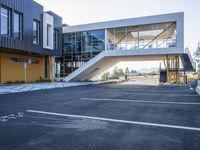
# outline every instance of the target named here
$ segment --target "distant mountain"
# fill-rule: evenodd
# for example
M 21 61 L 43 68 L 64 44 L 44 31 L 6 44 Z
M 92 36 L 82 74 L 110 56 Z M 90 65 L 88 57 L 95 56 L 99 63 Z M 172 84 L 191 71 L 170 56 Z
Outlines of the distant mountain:
M 158 72 L 159 70 L 159 68 L 155 67 L 151 67 L 153 68 L 143 68 L 138 70 L 139 73 L 147 73 Z

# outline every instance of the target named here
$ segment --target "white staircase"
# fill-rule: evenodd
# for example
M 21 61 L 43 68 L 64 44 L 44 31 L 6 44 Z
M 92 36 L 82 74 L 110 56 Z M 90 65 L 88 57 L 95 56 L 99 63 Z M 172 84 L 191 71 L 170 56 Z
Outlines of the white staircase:
M 66 77 L 63 79 L 67 82 L 76 81 L 81 81 L 88 80 L 97 75 L 103 72 L 111 67 L 117 63 L 118 63 L 118 60 L 116 59 L 111 61 L 111 59 L 107 59 L 109 51 L 104 51 L 102 52 L 93 58 L 85 64 L 76 70 Z

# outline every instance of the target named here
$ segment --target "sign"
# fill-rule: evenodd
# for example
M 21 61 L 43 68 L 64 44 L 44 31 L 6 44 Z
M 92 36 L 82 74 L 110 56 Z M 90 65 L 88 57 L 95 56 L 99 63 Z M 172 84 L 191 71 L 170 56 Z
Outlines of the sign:
M 40 61 L 31 59 L 19 58 L 9 58 L 9 61 L 12 62 L 18 62 L 32 64 L 38 64 L 39 62 Z

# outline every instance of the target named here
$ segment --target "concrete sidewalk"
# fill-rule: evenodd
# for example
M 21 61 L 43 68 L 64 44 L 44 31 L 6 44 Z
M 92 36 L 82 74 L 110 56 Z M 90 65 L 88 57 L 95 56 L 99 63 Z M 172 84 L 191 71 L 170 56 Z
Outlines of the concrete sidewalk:
M 4 94 L 15 93 L 24 92 L 40 90 L 50 89 L 61 88 L 77 86 L 81 86 L 95 84 L 99 84 L 102 82 L 73 82 L 75 83 L 70 82 L 67 83 L 63 82 L 49 83 L 51 82 L 47 83 L 40 83 L 26 84 L 4 85 L 0 86 L 0 94 Z

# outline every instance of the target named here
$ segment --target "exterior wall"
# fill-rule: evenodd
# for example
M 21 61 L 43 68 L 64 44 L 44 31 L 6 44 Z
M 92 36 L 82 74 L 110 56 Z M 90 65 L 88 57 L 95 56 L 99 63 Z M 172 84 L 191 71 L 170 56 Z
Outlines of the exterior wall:
M 44 78 L 44 58 L 42 57 L 36 57 L 32 56 L 15 54 L 1 53 L 0 58 L 0 68 L 1 68 L 0 72 L 1 82 L 2 84 L 7 82 L 10 81 L 14 82 L 17 81 L 24 81 L 25 76 L 24 73 L 24 63 L 18 62 L 11 62 L 8 60 L 12 57 L 18 58 L 29 59 L 37 60 L 40 62 L 37 64 L 28 64 L 27 69 L 27 82 L 33 82 L 39 80 L 41 79 L 39 78 Z
M 6 6 L 6 7 L 10 8 L 12 15 L 14 11 L 20 12 L 23 16 L 23 39 L 19 40 L 12 38 L 12 32 L 11 34 L 11 38 L 1 37 L 0 35 L 0 47 L 5 48 L 22 51 L 31 53 L 35 53 L 39 54 L 57 56 L 61 56 L 62 54 L 62 48 L 61 42 L 59 42 L 59 48 L 57 49 L 49 50 L 45 48 L 43 48 L 43 17 L 44 10 L 43 6 L 42 6 L 33 0 L 0 0 L 0 5 Z M 36 20 L 40 22 L 40 44 L 38 45 L 33 44 L 33 20 Z M 62 40 L 62 18 L 52 12 L 46 12 L 52 15 L 53 14 L 55 25 L 54 25 L 57 30 L 59 30 L 59 41 L 63 41 Z M 12 25 L 13 27 L 13 22 Z
M 53 12 L 49 11 L 44 13 L 44 7 L 33 0 L 0 0 L 0 8 L 5 7 L 9 9 L 10 13 L 11 29 L 11 33 L 10 37 L 0 36 L 0 83 L 5 83 L 9 81 L 15 82 L 16 81 L 24 81 L 24 62 L 11 62 L 9 58 L 17 58 L 38 60 L 40 62 L 37 64 L 28 64 L 27 71 L 27 82 L 33 82 L 45 78 L 45 72 L 47 79 L 52 79 L 52 59 L 56 56 L 62 56 L 62 18 Z M 47 38 L 45 34 L 43 36 L 43 23 L 50 23 L 43 20 L 45 15 L 51 16 L 51 26 L 52 24 L 51 34 L 50 47 L 45 46 L 43 42 L 43 38 Z M 14 39 L 14 30 L 13 32 L 14 26 L 14 13 L 15 11 L 20 13 L 22 16 L 22 39 Z M 33 44 L 33 21 L 36 21 L 40 23 L 40 27 L 39 44 Z M 58 45 L 57 43 L 55 47 L 54 38 L 54 32 L 56 29 Z M 49 58 L 48 59 L 47 64 L 47 70 L 45 70 L 45 57 Z M 1 23 L 1 16 L 0 21 Z

